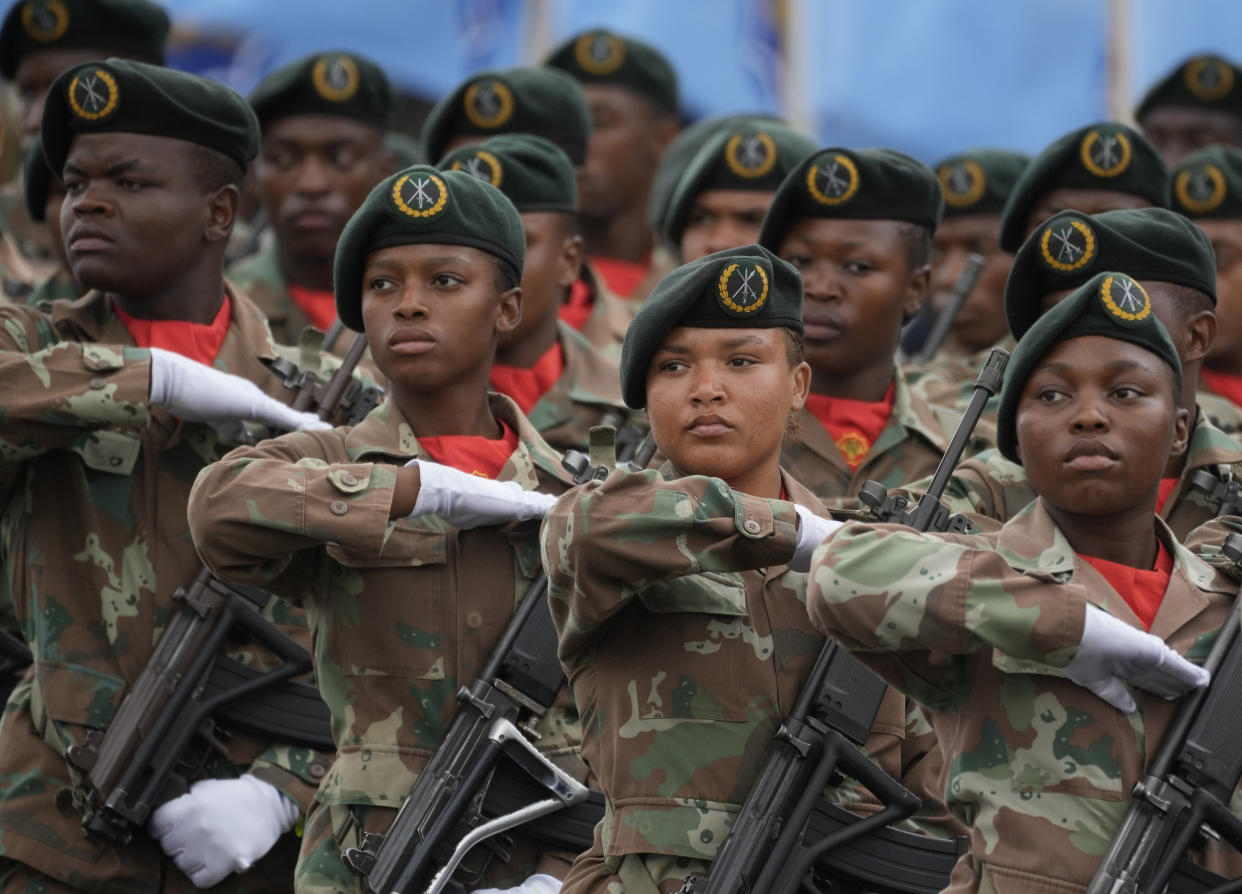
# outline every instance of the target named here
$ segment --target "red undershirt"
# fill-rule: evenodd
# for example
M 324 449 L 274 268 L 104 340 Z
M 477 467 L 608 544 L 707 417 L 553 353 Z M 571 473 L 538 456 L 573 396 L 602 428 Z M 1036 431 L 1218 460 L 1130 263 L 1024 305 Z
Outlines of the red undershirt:
M 571 285 L 568 299 L 560 308 L 558 312 L 559 318 L 574 329 L 580 331 L 585 324 L 594 307 L 594 298 L 590 287 L 587 282 L 580 278 Z
M 1162 478 L 1159 485 L 1157 502 L 1155 510 L 1157 514 L 1162 513 L 1166 503 L 1179 482 L 1181 478 Z
M 875 441 L 883 430 L 892 414 L 894 398 L 894 386 L 891 382 L 883 400 L 875 402 L 862 401 L 812 394 L 807 399 L 806 408 L 822 424 L 832 437 L 838 449 L 851 470 L 856 470 L 863 462 Z
M 555 342 L 530 368 L 522 368 L 501 364 L 494 364 L 490 374 L 490 384 L 492 389 L 513 399 L 524 414 L 528 413 L 559 379 L 564 371 L 564 360 L 563 351 L 559 342 Z
M 610 290 L 624 298 L 630 298 L 638 285 L 646 275 L 650 267 L 650 254 L 640 263 L 629 262 L 621 259 L 595 256 L 590 258 L 590 262 Z
M 1201 376 L 1204 382 L 1212 392 L 1227 399 L 1237 406 L 1242 407 L 1242 377 L 1230 374 L 1214 372 L 1205 368 L 1201 368 Z
M 155 347 L 171 351 L 206 365 L 211 365 L 218 354 L 228 330 L 231 316 L 231 303 L 227 294 L 211 324 L 199 324 L 181 320 L 150 320 L 129 316 L 114 302 L 113 309 L 138 346 L 144 348 Z
M 484 478 L 495 479 L 518 446 L 518 434 L 501 420 L 503 432 L 501 439 L 491 439 L 481 436 L 447 436 L 419 438 L 418 442 L 421 449 L 435 462 Z
M 288 292 L 295 303 L 303 312 L 315 328 L 326 332 L 336 319 L 337 314 L 334 293 L 330 291 L 316 290 L 290 284 L 287 288 Z
M 1158 552 L 1153 570 L 1136 569 L 1095 557 L 1078 554 L 1081 558 L 1095 569 L 1126 602 L 1143 624 L 1145 628 L 1149 630 L 1162 602 L 1169 583 L 1174 564 L 1172 556 L 1158 540 Z

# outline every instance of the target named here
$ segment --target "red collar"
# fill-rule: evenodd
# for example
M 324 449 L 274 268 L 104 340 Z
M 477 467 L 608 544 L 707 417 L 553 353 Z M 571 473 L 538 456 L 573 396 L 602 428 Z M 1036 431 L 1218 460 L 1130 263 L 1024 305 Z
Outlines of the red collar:
M 636 263 L 615 258 L 601 257 L 591 257 L 590 262 L 610 290 L 623 298 L 630 298 L 638 285 L 646 275 L 650 267 L 650 254 L 642 262 Z
M 1227 399 L 1237 406 L 1242 407 L 1242 378 L 1231 374 L 1214 372 L 1205 367 L 1200 370 L 1201 378 L 1210 391 Z
M 529 414 L 531 410 L 559 379 L 564 371 L 564 357 L 561 345 L 558 340 L 529 368 L 522 368 L 501 364 L 494 364 L 490 374 L 490 384 L 493 390 L 505 394 L 515 401 L 524 414 Z
M 594 306 L 594 296 L 593 291 L 588 283 L 580 277 L 572 284 L 567 301 L 559 308 L 558 315 L 560 319 L 573 328 L 580 331 L 590 316 Z
M 217 357 L 230 325 L 231 313 L 231 301 L 226 294 L 218 312 L 210 324 L 200 324 L 179 320 L 151 320 L 133 317 L 125 312 L 114 301 L 113 309 L 139 347 L 147 348 L 156 347 L 172 351 L 206 365 L 211 365 Z
M 828 431 L 849 467 L 854 471 L 862 464 L 874 443 L 886 426 L 893 409 L 895 386 L 891 382 L 882 401 L 869 402 L 814 394 L 808 396 L 806 408 Z
M 286 289 L 294 302 L 303 312 L 315 328 L 326 332 L 337 318 L 335 298 L 333 291 L 316 290 L 290 284 Z
M 1148 631 L 1160 607 L 1169 583 L 1174 563 L 1171 555 L 1161 541 L 1157 540 L 1158 550 L 1154 568 L 1149 570 L 1133 568 L 1096 557 L 1079 554 L 1084 561 L 1093 567 L 1126 602 Z
M 502 438 L 492 439 L 481 436 L 447 436 L 418 438 L 419 447 L 434 461 L 477 476 L 493 479 L 498 477 L 505 464 L 518 446 L 518 434 L 503 421 L 499 420 L 503 430 Z

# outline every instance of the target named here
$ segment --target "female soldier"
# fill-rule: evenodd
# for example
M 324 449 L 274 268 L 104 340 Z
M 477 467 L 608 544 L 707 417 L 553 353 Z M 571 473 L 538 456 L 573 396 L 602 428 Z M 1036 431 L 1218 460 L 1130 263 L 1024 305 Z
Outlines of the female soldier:
M 475 678 L 539 568 L 534 526 L 458 528 L 459 513 L 471 513 L 471 485 L 483 478 L 509 483 L 515 503 L 543 507 L 571 481 L 558 459 L 509 398 L 488 393 L 488 377 L 498 339 L 520 321 L 524 235 L 517 211 L 497 189 L 466 174 L 414 166 L 380 183 L 347 225 L 337 248 L 335 274 L 338 315 L 349 328 L 366 332 L 372 357 L 390 383 L 389 398 L 358 426 L 272 440 L 235 451 L 200 475 L 190 499 L 189 517 L 196 544 L 205 562 L 225 580 L 263 584 L 306 607 L 314 639 L 316 674 L 331 715 L 338 756 L 320 786 L 306 832 L 296 880 L 297 891 L 364 891 L 364 882 L 344 865 L 339 853 L 366 833 L 384 833 L 453 715 L 457 689 Z M 554 708 L 545 719 L 541 748 L 573 757 L 565 713 Z M 534 854 L 519 860 L 520 848 L 510 863 L 489 874 L 489 879 L 524 879 L 535 867 Z

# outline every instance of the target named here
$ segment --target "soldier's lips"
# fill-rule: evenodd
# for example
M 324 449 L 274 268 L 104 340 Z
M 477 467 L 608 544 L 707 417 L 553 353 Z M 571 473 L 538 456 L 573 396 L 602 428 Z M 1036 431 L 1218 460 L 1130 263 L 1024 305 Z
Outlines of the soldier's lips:
M 839 321 L 833 319 L 812 317 L 808 318 L 804 316 L 804 336 L 807 340 L 816 341 L 826 341 L 837 337 L 843 332 L 843 327 Z
M 435 348 L 436 342 L 431 335 L 421 330 L 400 330 L 389 337 L 388 344 L 393 353 L 405 355 L 414 355 L 427 352 Z
M 1107 444 L 1095 439 L 1081 439 L 1072 445 L 1065 458 L 1065 464 L 1075 471 L 1100 471 L 1108 469 L 1116 465 L 1119 461 L 1119 457 Z
M 91 252 L 105 250 L 113 246 L 113 240 L 97 230 L 81 230 L 70 234 L 66 242 L 67 250 L 76 253 Z
M 686 431 L 700 437 L 718 437 L 732 432 L 735 428 L 722 417 L 715 415 L 698 416 L 687 426 Z

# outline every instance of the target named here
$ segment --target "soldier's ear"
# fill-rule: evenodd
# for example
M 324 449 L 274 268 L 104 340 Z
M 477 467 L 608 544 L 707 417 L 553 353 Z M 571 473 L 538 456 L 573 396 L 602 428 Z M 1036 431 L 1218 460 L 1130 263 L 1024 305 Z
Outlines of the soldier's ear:
M 1186 408 L 1177 407 L 1174 422 L 1174 435 L 1171 445 L 1170 452 L 1172 456 L 1179 456 L 1185 452 L 1188 446 L 1190 427 L 1190 413 Z
M 209 242 L 228 241 L 237 217 L 241 199 L 240 189 L 230 183 L 209 193 L 206 198 L 206 217 L 204 239 Z

